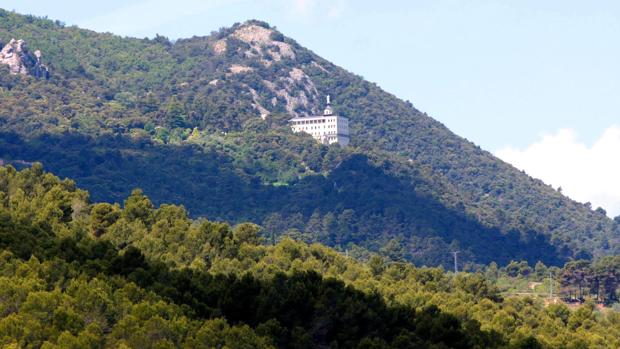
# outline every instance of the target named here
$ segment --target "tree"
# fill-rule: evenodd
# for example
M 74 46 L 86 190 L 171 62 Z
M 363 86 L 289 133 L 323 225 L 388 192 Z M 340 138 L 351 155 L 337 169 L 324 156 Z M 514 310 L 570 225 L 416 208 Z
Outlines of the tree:
M 113 224 L 119 219 L 121 215 L 121 211 L 119 206 L 106 203 L 99 203 L 92 206 L 91 212 L 90 231 L 95 237 L 99 237 L 105 233 L 109 227 Z
M 404 261 L 407 259 L 406 252 L 404 248 L 404 244 L 400 241 L 396 239 L 391 239 L 387 244 L 380 249 L 381 254 L 388 257 L 392 261 Z
M 234 227 L 233 232 L 233 237 L 238 244 L 249 243 L 247 244 L 257 245 L 262 242 L 262 238 L 260 237 L 261 227 L 255 224 L 249 223 L 243 223 Z
M 593 272 L 589 261 L 581 260 L 576 261 L 572 261 L 565 264 L 560 277 L 561 286 L 569 290 L 569 297 L 574 289 L 575 292 L 575 298 L 584 299 L 584 288 L 592 286 Z
M 385 268 L 385 264 L 383 260 L 380 256 L 376 255 L 372 255 L 368 263 L 369 266 L 373 275 L 376 276 L 380 275 L 384 270 Z
M 152 203 L 147 196 L 145 196 L 141 189 L 134 189 L 129 197 L 125 200 L 124 207 L 122 213 L 122 217 L 126 219 L 131 222 L 138 220 L 142 222 L 147 226 L 149 226 L 153 223 L 154 213 L 154 207 Z
M 606 256 L 596 261 L 593 266 L 594 273 L 601 291 L 603 300 L 607 302 L 611 302 L 618 299 L 616 292 L 620 283 L 620 256 Z
M 545 264 L 540 261 L 539 261 L 535 264 L 534 271 L 534 272 L 539 281 L 540 280 L 544 279 L 543 278 L 547 277 L 547 270 L 548 270 Z
M 559 319 L 565 326 L 568 322 L 568 320 L 571 313 L 567 306 L 563 304 L 550 304 L 546 309 L 547 314 L 551 317 L 555 319 Z
M 336 233 L 335 244 L 338 246 L 342 246 L 348 242 L 356 242 L 353 238 L 353 234 L 356 230 L 356 215 L 354 210 L 350 209 L 344 209 L 338 216 L 337 221 L 337 225 L 338 229 Z
M 188 127 L 187 116 L 184 109 L 182 104 L 179 101 L 176 95 L 173 95 L 168 102 L 166 108 L 166 115 L 165 113 L 166 121 L 166 125 L 173 129 L 175 128 Z
M 531 269 L 528 264 L 527 261 L 522 261 L 518 262 L 516 261 L 512 261 L 504 268 L 506 269 L 506 273 L 510 276 L 515 277 L 519 275 L 522 276 L 526 276 L 530 274 L 532 270 Z

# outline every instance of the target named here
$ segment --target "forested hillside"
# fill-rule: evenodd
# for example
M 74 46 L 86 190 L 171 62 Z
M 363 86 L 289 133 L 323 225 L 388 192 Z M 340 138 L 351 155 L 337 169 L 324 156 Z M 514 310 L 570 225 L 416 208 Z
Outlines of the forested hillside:
M 23 39 L 31 50 L 41 50 L 44 65 L 49 68 L 49 80 L 10 74 L 8 67 L 0 65 L 0 159 L 18 166 L 39 160 L 60 176 L 73 178 L 99 201 L 120 202 L 138 186 L 157 204 L 168 201 L 185 205 L 193 217 L 258 222 L 273 236 L 287 235 L 310 242 L 321 242 L 344 250 L 361 247 L 398 260 L 406 259 L 419 264 L 436 265 L 450 263 L 450 250 L 460 249 L 465 263 L 508 263 L 512 258 L 557 265 L 572 257 L 587 259 L 619 252 L 619 227 L 601 211 L 573 201 L 450 132 L 446 127 L 375 85 L 328 62 L 261 21 L 251 21 L 220 30 L 209 36 L 172 41 L 160 36 L 153 39 L 126 38 L 64 26 L 59 22 L 0 11 L 0 43 L 6 43 L 12 38 Z M 318 112 L 326 94 L 332 95 L 335 111 L 350 118 L 352 146 L 344 149 L 316 144 L 309 136 L 292 134 L 285 123 L 288 117 Z
M 572 310 L 561 304 L 546 307 L 537 298 L 503 297 L 496 286 L 481 274 L 460 273 L 457 277 L 438 268 L 417 268 L 407 263 L 389 263 L 374 254 L 365 264 L 319 244 L 309 245 L 286 238 L 273 245 L 263 245 L 264 233 L 254 224 L 244 223 L 233 226 L 220 222 L 190 219 L 184 207 L 166 204 L 156 207 L 142 192 L 135 190 L 121 206 L 105 203 L 90 203 L 88 192 L 78 189 L 73 181 L 60 179 L 42 171 L 39 163 L 19 172 L 11 167 L 0 167 L 0 300 L 0 346 L 10 348 L 344 348 L 607 348 L 620 346 L 620 317 L 616 311 L 598 311 L 590 304 Z M 515 264 L 521 267 L 505 269 L 526 275 L 527 264 Z M 616 261 L 611 272 L 620 275 L 620 265 Z M 538 264 L 535 272 L 545 271 Z

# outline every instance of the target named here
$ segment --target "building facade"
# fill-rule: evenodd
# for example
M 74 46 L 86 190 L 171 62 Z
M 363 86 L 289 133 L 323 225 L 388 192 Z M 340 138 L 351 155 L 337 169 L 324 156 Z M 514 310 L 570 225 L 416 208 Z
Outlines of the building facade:
M 347 146 L 350 140 L 349 135 L 349 130 L 348 119 L 342 116 L 334 115 L 331 105 L 329 96 L 327 96 L 327 105 L 322 115 L 316 116 L 295 117 L 289 121 L 294 132 L 304 132 L 310 134 L 318 141 L 323 144 L 330 144 L 337 143 L 344 147 Z

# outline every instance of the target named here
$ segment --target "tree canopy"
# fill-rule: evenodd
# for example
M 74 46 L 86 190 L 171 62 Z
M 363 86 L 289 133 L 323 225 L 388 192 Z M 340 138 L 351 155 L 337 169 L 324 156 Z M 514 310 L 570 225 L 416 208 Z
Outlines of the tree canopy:
M 246 348 L 354 347 L 361 348 L 450 348 L 615 347 L 620 344 L 620 316 L 614 311 L 601 312 L 589 303 L 572 310 L 562 304 L 546 307 L 539 298 L 504 296 L 490 275 L 510 272 L 511 267 L 454 275 L 439 268 L 416 267 L 406 262 L 391 263 L 375 254 L 366 263 L 319 244 L 307 244 L 284 237 L 273 246 L 260 226 L 250 223 L 232 225 L 200 219 L 193 221 L 183 207 L 169 204 L 156 206 L 138 189 L 133 192 L 122 206 L 90 202 L 88 193 L 77 188 L 72 180 L 61 180 L 36 165 L 21 171 L 0 166 L 0 325 L 0 344 L 8 346 L 31 348 L 209 348 L 213 347 Z M 594 269 L 618 268 L 614 258 L 596 261 Z M 516 276 L 535 277 L 523 264 Z M 583 267 L 582 263 L 568 263 L 563 270 L 567 272 Z M 535 267 L 544 275 L 544 265 Z

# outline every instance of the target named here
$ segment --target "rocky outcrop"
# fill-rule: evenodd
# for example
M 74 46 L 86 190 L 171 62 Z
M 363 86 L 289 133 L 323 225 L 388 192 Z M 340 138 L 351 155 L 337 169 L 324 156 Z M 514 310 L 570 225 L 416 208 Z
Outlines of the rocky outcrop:
M 250 67 L 242 65 L 236 64 L 232 64 L 228 69 L 231 74 L 239 74 L 253 71 L 254 69 Z
M 251 56 L 253 50 L 264 56 L 265 54 L 270 55 L 273 60 L 279 61 L 283 58 L 296 58 L 292 48 L 289 44 L 279 41 L 273 40 L 272 37 L 275 31 L 261 26 L 252 24 L 243 26 L 236 30 L 232 35 L 245 43 L 249 44 L 252 49 L 245 54 Z
M 0 64 L 8 65 L 11 74 L 17 74 L 33 76 L 37 78 L 49 79 L 49 70 L 41 61 L 41 53 L 38 49 L 32 53 L 28 50 L 26 43 L 22 40 L 11 39 L 2 49 L 0 52 Z
M 301 69 L 297 68 L 293 68 L 289 72 L 288 76 L 281 76 L 273 81 L 263 80 L 263 84 L 276 96 L 285 101 L 285 108 L 290 115 L 295 116 L 300 114 L 296 111 L 300 108 L 305 111 L 302 114 L 316 115 L 319 111 L 315 106 L 320 105 L 319 94 L 315 85 L 310 77 Z M 270 103 L 274 106 L 278 103 L 278 98 L 273 98 Z
M 237 27 L 226 35 L 211 43 L 214 52 L 219 55 L 230 54 L 234 53 L 236 58 L 241 58 L 240 62 L 229 64 L 226 68 L 225 77 L 255 73 L 255 78 L 273 75 L 265 70 L 284 60 L 295 60 L 297 56 L 293 45 L 274 29 L 250 21 Z M 262 78 L 262 87 L 257 87 L 256 83 L 250 87 L 247 83 L 243 84 L 252 97 L 252 105 L 264 120 L 270 114 L 270 110 L 279 110 L 282 106 L 290 116 L 309 115 L 316 115 L 321 111 L 317 108 L 321 103 L 318 91 L 314 83 L 304 70 L 302 66 L 285 69 L 280 66 L 280 71 L 271 79 Z M 326 72 L 325 68 L 312 60 L 313 65 Z M 230 44 L 235 41 L 240 41 L 248 45 Z M 220 83 L 211 81 L 210 84 L 214 85 Z M 238 50 L 230 53 L 226 50 Z M 289 74 L 283 74 L 287 69 Z
M 285 58 L 295 59 L 295 54 L 291 45 L 287 43 L 273 39 L 273 36 L 278 33 L 273 30 L 254 24 L 244 24 L 234 31 L 231 36 L 248 44 L 250 48 L 243 53 L 248 58 L 256 57 L 260 58 L 262 63 L 267 66 L 272 64 L 272 60 L 277 62 Z M 214 51 L 218 54 L 224 54 L 228 46 L 225 38 L 217 41 L 213 44 Z

